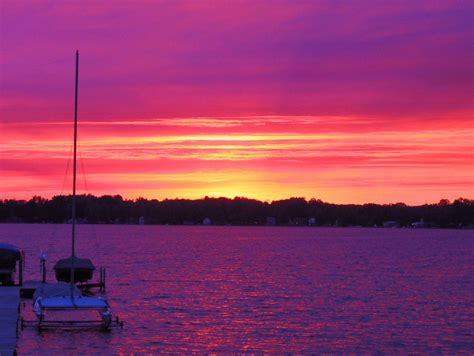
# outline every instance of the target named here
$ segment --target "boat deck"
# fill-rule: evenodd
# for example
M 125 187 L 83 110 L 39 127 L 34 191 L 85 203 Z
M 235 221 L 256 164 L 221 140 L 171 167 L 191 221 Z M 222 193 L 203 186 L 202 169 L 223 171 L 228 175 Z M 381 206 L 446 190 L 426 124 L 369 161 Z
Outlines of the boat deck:
M 6 287 L 2 286 L 0 289 L 0 355 L 11 355 L 16 354 L 16 349 L 17 341 L 20 301 L 20 294 L 19 287 Z

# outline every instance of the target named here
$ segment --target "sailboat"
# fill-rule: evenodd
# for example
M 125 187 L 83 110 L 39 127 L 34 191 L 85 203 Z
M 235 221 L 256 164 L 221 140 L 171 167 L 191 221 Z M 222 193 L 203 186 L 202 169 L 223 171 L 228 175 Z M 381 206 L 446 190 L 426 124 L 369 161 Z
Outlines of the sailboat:
M 80 283 L 85 282 L 92 279 L 95 267 L 90 259 L 80 258 L 76 256 L 72 257 L 64 259 L 59 260 L 54 266 L 55 274 L 57 281 L 68 282 L 72 280 L 76 283 Z M 74 271 L 72 276 L 71 271 Z
M 76 283 L 79 282 L 85 282 L 91 279 L 94 271 L 95 267 L 90 259 L 78 258 L 75 254 L 76 211 L 76 173 L 77 127 L 77 114 L 78 92 L 78 76 L 79 54 L 76 50 L 76 67 L 75 90 L 75 100 L 74 123 L 74 144 L 73 167 L 73 183 L 72 206 L 72 217 L 71 221 L 72 231 L 71 257 L 59 260 L 54 267 L 56 278 L 59 281 Z
M 99 325 L 103 328 L 108 329 L 112 326 L 112 317 L 107 299 L 97 297 L 83 296 L 75 285 L 75 282 L 81 282 L 90 279 L 95 268 L 91 260 L 76 258 L 75 249 L 76 223 L 76 164 L 77 142 L 77 115 L 79 52 L 76 50 L 75 93 L 74 132 L 73 184 L 72 205 L 72 216 L 71 257 L 66 259 L 60 260 L 54 267 L 58 281 L 68 282 L 70 284 L 60 283 L 37 290 L 33 307 L 38 323 L 38 328 L 55 325 L 59 323 L 63 325 L 72 326 L 77 323 L 84 327 L 84 321 L 46 321 L 45 317 L 48 311 L 97 311 L 100 316 L 100 320 L 96 321 L 94 325 Z M 117 317 L 116 322 L 120 323 Z

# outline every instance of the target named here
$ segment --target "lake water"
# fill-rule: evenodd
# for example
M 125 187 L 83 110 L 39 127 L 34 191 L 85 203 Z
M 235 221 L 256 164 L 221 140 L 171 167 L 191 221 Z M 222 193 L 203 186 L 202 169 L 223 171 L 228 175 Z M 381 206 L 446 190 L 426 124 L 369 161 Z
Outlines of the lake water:
M 79 225 L 77 246 L 79 256 L 91 258 L 96 265 L 107 267 L 107 296 L 114 312 L 125 320 L 125 327 L 107 333 L 89 330 L 79 331 L 52 330 L 39 333 L 34 329 L 25 329 L 20 334 L 18 349 L 19 354 L 42 353 L 220 353 L 375 353 L 421 353 L 472 354 L 474 350 L 474 247 L 474 231 L 460 230 L 410 229 L 243 227 L 219 227 Z M 53 279 L 52 267 L 56 260 L 69 255 L 70 225 L 11 225 L 0 225 L 0 241 L 18 245 L 26 250 L 26 280 L 40 280 L 39 255 L 42 248 L 48 255 L 49 280 Z

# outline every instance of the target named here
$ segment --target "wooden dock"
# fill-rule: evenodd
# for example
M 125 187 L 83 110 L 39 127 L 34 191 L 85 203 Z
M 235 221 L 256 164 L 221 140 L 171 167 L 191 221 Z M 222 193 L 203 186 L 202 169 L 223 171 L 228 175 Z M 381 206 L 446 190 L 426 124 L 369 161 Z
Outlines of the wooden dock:
M 17 339 L 20 302 L 20 292 L 19 287 L 7 287 L 1 286 L 0 289 L 0 355 L 3 356 L 12 355 L 16 354 Z

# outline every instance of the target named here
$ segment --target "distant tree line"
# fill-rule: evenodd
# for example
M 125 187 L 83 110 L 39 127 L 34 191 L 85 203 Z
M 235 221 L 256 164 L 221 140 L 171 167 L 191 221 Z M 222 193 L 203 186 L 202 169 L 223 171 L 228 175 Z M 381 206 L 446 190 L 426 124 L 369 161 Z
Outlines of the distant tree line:
M 383 205 L 376 204 L 348 205 L 330 204 L 317 199 L 292 198 L 269 203 L 247 198 L 205 198 L 196 200 L 176 199 L 157 200 L 140 198 L 135 200 L 127 200 L 118 195 L 113 196 L 107 195 L 99 197 L 91 195 L 82 195 L 77 197 L 77 218 L 79 222 L 95 224 L 190 224 L 237 225 L 267 225 L 362 226 L 414 226 L 451 228 L 466 227 L 474 227 L 474 200 L 460 198 L 452 202 L 445 199 L 436 204 L 427 204 L 419 206 L 408 206 L 403 203 Z M 56 196 L 50 199 L 36 196 L 29 200 L 0 200 L 0 222 L 21 223 L 64 223 L 71 220 L 72 196 Z

